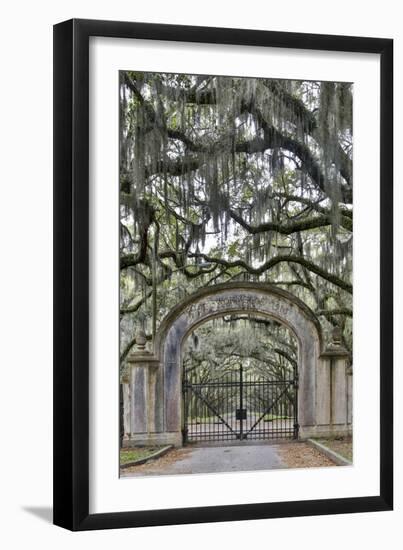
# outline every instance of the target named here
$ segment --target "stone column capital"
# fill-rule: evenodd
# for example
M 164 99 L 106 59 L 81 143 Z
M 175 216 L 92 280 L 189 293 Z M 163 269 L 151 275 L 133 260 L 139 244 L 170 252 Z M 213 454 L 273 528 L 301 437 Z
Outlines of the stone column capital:
M 155 355 L 151 353 L 147 350 L 137 350 L 132 353 L 127 357 L 127 361 L 131 366 L 146 367 L 159 367 L 160 363 L 159 359 Z

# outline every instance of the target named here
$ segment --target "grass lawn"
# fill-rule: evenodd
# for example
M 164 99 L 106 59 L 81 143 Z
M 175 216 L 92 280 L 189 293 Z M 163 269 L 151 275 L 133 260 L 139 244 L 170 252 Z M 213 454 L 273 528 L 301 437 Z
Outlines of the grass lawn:
M 192 417 L 188 419 L 189 424 L 193 424 L 212 423 L 217 422 L 221 423 L 221 422 L 217 416 L 212 416 L 208 417 Z
M 200 424 L 209 423 L 220 424 L 223 422 L 216 416 L 211 416 L 209 417 L 193 417 L 189 419 L 189 424 Z M 291 418 L 287 416 L 277 415 L 269 413 L 264 416 L 263 420 L 266 422 L 277 420 L 285 420 Z M 252 411 L 248 411 L 248 416 L 255 416 L 257 420 L 260 416 L 260 414 Z M 231 418 L 228 418 L 228 414 L 224 413 L 222 415 L 225 420 L 231 420 Z
M 136 447 L 128 449 L 120 449 L 120 464 L 124 464 L 148 457 L 163 447 L 164 446 L 155 446 L 151 447 Z
M 277 420 L 285 420 L 290 418 L 287 416 L 283 416 L 271 414 L 270 413 L 265 415 L 264 420 L 265 422 Z
M 345 437 L 336 438 L 328 439 L 321 439 L 319 438 L 315 440 L 324 445 L 335 452 L 339 454 L 351 462 L 353 461 L 352 437 L 347 436 Z

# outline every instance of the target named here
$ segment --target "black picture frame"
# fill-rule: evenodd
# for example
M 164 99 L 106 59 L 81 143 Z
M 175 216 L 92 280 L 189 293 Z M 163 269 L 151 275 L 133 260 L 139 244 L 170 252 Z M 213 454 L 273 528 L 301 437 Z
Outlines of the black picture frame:
M 233 29 L 73 19 L 54 26 L 54 524 L 72 530 L 84 530 L 241 520 L 391 510 L 393 503 L 393 216 L 393 39 L 369 38 Z M 372 496 L 335 499 L 248 504 L 94 514 L 89 513 L 89 208 L 89 38 L 93 36 L 286 48 L 379 54 L 381 59 L 380 194 L 381 234 L 380 283 L 380 493 Z

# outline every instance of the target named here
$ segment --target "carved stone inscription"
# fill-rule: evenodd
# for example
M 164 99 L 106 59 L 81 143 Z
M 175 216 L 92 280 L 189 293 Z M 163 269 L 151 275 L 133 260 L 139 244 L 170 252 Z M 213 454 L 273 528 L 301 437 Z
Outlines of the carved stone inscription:
M 208 297 L 196 303 L 190 305 L 187 313 L 189 321 L 193 322 L 218 313 L 228 311 L 240 311 L 244 312 L 251 311 L 263 311 L 268 310 L 280 316 L 285 315 L 289 310 L 288 304 L 271 298 L 270 302 L 265 296 L 249 293 L 237 293 L 235 294 L 226 294 L 214 297 Z

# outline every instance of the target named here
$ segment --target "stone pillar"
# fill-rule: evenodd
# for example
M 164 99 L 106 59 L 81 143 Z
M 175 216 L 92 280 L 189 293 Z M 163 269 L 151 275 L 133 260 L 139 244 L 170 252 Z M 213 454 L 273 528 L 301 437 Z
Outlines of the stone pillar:
M 346 371 L 347 375 L 347 421 L 352 430 L 353 416 L 353 369 L 352 365 L 348 366 Z
M 125 432 L 123 440 L 123 446 L 148 445 L 158 444 L 158 434 L 156 434 L 156 409 L 158 405 L 156 398 L 156 379 L 160 364 L 159 360 L 151 353 L 146 348 L 146 338 L 144 332 L 139 332 L 136 338 L 136 348 L 127 358 L 130 371 L 128 384 L 124 384 L 125 397 L 130 404 L 130 410 L 124 409 L 124 426 Z M 128 434 L 125 433 L 128 428 Z
M 335 328 L 332 335 L 332 340 L 321 355 L 321 365 L 319 366 L 317 380 L 317 424 L 315 430 L 316 435 L 331 436 L 346 435 L 351 433 L 352 426 L 351 407 L 352 388 L 351 377 L 352 372 L 349 363 L 349 354 L 342 344 L 341 336 L 341 332 L 339 328 Z
M 126 375 L 122 380 L 123 404 L 123 446 L 125 446 L 125 442 L 127 442 L 130 440 L 131 432 L 131 391 L 130 376 Z

